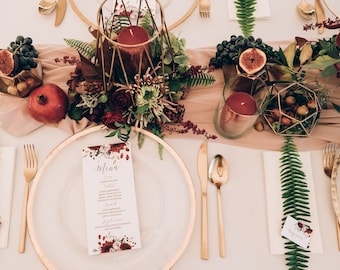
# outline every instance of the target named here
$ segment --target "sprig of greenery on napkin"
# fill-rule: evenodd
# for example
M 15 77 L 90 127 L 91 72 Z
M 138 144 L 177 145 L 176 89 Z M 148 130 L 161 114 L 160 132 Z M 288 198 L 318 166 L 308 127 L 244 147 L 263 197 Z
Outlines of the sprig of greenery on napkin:
M 257 1 L 255 0 L 235 0 L 236 13 L 238 20 L 239 25 L 244 36 L 248 37 L 252 35 L 255 24 L 255 18 L 254 13 L 256 9 L 256 5 Z
M 308 225 L 310 224 L 309 191 L 306 181 L 306 176 L 302 168 L 302 163 L 296 146 L 294 143 L 293 138 L 288 136 L 285 140 L 283 147 L 281 148 L 280 167 L 281 190 L 283 202 L 283 217 L 282 222 L 284 223 L 288 215 Z M 309 256 L 307 255 L 310 251 L 303 248 L 288 239 L 285 243 L 285 249 L 287 250 L 285 253 L 286 264 L 289 270 L 298 270 L 307 269 L 308 267 Z

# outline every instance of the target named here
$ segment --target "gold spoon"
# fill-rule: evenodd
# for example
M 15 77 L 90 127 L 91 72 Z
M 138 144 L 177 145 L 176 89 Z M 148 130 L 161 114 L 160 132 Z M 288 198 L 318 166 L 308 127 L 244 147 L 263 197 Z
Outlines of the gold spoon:
M 221 257 L 225 257 L 224 233 L 223 218 L 222 207 L 221 186 L 227 182 L 228 180 L 228 167 L 225 159 L 221 154 L 220 156 L 219 154 L 214 157 L 209 166 L 209 181 L 215 185 L 217 189 L 218 211 L 219 238 L 220 255 Z
M 308 20 L 312 19 L 315 15 L 315 11 L 314 7 L 310 4 L 305 1 L 307 0 L 300 0 L 300 2 L 297 6 L 297 11 L 300 16 L 305 19 Z
M 41 0 L 39 3 L 38 9 L 40 14 L 45 15 L 49 14 L 56 8 L 57 2 L 56 0 Z

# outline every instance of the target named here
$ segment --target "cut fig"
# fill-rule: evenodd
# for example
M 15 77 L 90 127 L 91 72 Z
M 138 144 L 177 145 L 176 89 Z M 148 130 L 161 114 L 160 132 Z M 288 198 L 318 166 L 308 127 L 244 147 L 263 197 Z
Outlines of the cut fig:
M 242 70 L 246 73 L 250 75 L 254 74 L 258 72 L 263 69 L 266 63 L 267 59 L 266 55 L 262 50 L 255 48 L 249 48 L 244 51 L 240 54 L 239 61 L 239 65 Z
M 8 75 L 10 75 L 15 69 L 16 63 L 13 53 L 8 50 L 4 49 L 1 49 L 3 50 L 0 50 L 0 73 L 7 76 Z

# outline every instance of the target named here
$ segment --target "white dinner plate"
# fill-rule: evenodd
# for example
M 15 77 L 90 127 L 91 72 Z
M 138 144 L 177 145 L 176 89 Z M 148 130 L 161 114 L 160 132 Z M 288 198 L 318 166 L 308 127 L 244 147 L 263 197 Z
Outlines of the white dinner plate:
M 68 269 L 97 270 L 131 270 L 142 269 L 153 270 L 168 269 L 173 266 L 183 253 L 190 239 L 195 222 L 196 206 L 194 188 L 189 172 L 181 159 L 171 147 L 158 137 L 144 130 L 139 131 L 145 135 L 145 140 L 142 147 L 138 148 L 136 132 L 130 135 L 135 180 L 136 194 L 142 245 L 140 249 L 94 255 L 88 255 L 87 247 L 85 213 L 82 180 L 81 149 L 87 146 L 118 142 L 117 137 L 106 137 L 108 130 L 103 126 L 96 126 L 78 133 L 68 138 L 58 146 L 49 154 L 40 167 L 31 187 L 28 205 L 28 227 L 32 244 L 42 264 L 48 269 L 64 270 Z M 163 148 L 163 159 L 160 158 L 158 150 L 160 144 Z
M 199 1 L 200 0 L 159 0 L 164 12 L 164 16 L 168 31 L 169 31 L 176 27 L 182 23 L 188 18 L 189 18 L 197 6 Z M 88 25 L 97 26 L 97 12 L 103 1 L 99 0 L 83 1 L 85 0 L 69 0 L 70 5 L 71 7 L 78 17 Z M 103 6 L 103 12 L 110 12 L 113 10 L 111 8 L 115 2 L 115 0 L 107 0 Z M 160 15 L 160 10 L 159 5 L 156 5 L 156 20 Z M 127 4 L 130 0 L 125 0 L 124 3 Z M 144 4 L 146 0 L 142 0 L 142 4 Z
M 332 198 L 333 206 L 338 222 L 340 222 L 340 204 L 339 200 L 340 196 L 340 167 L 339 169 L 340 161 L 340 152 L 338 152 L 335 161 L 332 171 L 331 178 L 331 194 Z

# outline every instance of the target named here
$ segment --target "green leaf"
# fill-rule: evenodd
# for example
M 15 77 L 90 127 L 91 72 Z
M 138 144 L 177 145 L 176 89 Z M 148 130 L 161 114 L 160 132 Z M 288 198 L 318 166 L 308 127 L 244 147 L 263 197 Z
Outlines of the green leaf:
M 328 66 L 324 68 L 324 69 L 321 73 L 322 77 L 329 77 L 335 75 L 337 72 L 337 70 L 334 64 L 329 66 Z
M 340 63 L 340 60 L 338 59 L 333 58 L 327 55 L 325 55 L 317 57 L 314 61 L 309 64 L 303 65 L 304 68 L 313 69 L 325 70 L 323 69 L 326 67 L 331 66 L 337 63 Z

